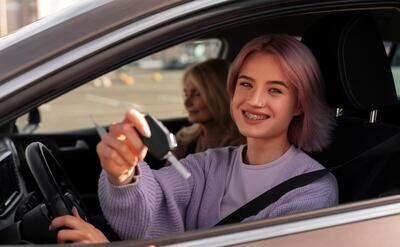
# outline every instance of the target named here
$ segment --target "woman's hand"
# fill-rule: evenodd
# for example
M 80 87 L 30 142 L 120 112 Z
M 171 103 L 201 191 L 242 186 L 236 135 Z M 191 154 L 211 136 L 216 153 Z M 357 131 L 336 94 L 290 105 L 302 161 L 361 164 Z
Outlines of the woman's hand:
M 58 243 L 64 243 L 68 242 L 79 243 L 105 243 L 109 242 L 103 233 L 92 225 L 83 220 L 80 216 L 75 206 L 72 210 L 73 215 L 67 215 L 58 217 L 54 219 L 51 223 L 50 227 L 56 229 L 54 228 L 59 228 L 63 227 L 68 229 L 63 229 L 59 231 L 57 235 Z
M 103 169 L 107 172 L 110 182 L 115 185 L 123 185 L 131 182 L 134 175 L 135 168 L 139 161 L 143 160 L 148 150 L 141 140 L 136 130 L 146 137 L 150 137 L 150 129 L 143 115 L 139 112 L 132 109 L 126 113 L 123 122 L 112 124 L 109 129 L 109 133 L 102 137 L 102 139 L 97 146 L 97 152 Z

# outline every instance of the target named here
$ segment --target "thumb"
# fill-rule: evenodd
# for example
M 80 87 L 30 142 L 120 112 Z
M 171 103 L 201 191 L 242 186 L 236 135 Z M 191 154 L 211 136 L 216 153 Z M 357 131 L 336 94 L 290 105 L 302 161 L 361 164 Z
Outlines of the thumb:
M 73 216 L 77 217 L 77 218 L 81 219 L 81 218 L 78 211 L 76 207 L 75 206 L 72 208 L 72 212 Z

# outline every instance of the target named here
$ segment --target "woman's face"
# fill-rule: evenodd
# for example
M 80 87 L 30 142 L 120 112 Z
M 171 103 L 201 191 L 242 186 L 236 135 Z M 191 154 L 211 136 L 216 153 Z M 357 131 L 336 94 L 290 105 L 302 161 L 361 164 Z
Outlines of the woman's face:
M 287 138 L 287 134 L 290 122 L 294 116 L 299 114 L 299 110 L 297 110 L 297 97 L 295 88 L 288 81 L 278 61 L 273 55 L 257 52 L 250 55 L 244 62 L 239 72 L 234 94 L 232 99 L 231 110 L 235 122 L 242 134 L 248 138 L 266 139 L 277 138 Z
M 212 120 L 212 116 L 204 100 L 200 91 L 194 82 L 188 78 L 183 84 L 184 100 L 184 104 L 188 114 L 189 121 L 192 123 L 204 123 Z

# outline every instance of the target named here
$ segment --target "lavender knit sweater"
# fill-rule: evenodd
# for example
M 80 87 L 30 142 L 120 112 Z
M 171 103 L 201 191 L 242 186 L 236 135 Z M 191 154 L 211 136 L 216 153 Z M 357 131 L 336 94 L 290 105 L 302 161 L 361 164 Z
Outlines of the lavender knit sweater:
M 139 176 L 135 183 L 118 187 L 110 184 L 104 171 L 100 174 L 99 187 L 99 199 L 105 217 L 122 239 L 141 239 L 165 235 L 169 233 L 212 227 L 220 220 L 220 207 L 224 192 L 224 187 L 228 169 L 234 159 L 235 155 L 241 155 L 236 147 L 225 147 L 227 148 L 212 149 L 202 153 L 191 155 L 181 161 L 193 175 L 185 181 L 173 167 L 166 167 L 160 170 L 151 170 L 145 162 L 139 163 Z M 245 221 L 261 219 L 317 209 L 336 205 L 338 198 L 337 185 L 334 176 L 330 174 L 306 186 L 290 191 L 277 201 L 254 216 L 245 219 Z M 283 181 L 297 175 L 322 168 L 320 164 L 305 154 L 301 152 L 294 165 L 288 169 L 280 180 Z

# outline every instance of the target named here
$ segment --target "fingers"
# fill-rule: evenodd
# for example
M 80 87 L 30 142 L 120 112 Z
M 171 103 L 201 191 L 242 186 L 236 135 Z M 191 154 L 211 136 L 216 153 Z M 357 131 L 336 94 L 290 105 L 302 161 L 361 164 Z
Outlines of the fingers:
M 110 162 L 114 163 L 117 167 L 118 166 L 122 167 L 126 165 L 125 162 L 125 160 L 121 157 L 117 151 L 106 144 L 106 142 L 100 142 L 97 146 L 97 152 L 99 155 L 101 160 L 103 160 L 109 163 Z
M 143 115 L 139 112 L 133 109 L 130 109 L 125 115 L 124 122 L 133 124 L 135 127 L 140 133 L 141 134 L 146 137 L 150 137 L 151 135 L 150 129 L 148 124 Z
M 134 161 L 130 164 L 125 162 L 119 155 L 117 151 L 109 147 L 101 141 L 97 146 L 97 152 L 99 156 L 102 167 L 106 171 L 111 182 L 116 185 L 121 185 L 131 182 L 127 179 L 132 178 L 132 174 L 138 161 L 138 157 L 134 157 Z
M 128 183 L 132 177 L 135 167 L 139 161 L 144 159 L 147 153 L 148 149 L 143 143 L 139 135 L 143 134 L 149 136 L 150 132 L 149 127 L 143 115 L 135 110 L 127 112 L 123 121 L 124 122 L 112 124 L 109 128 L 109 132 L 103 136 L 101 141 L 97 146 L 97 151 L 103 168 L 107 173 L 110 180 L 112 182 L 116 185 L 122 185 Z
M 126 141 L 130 144 L 131 144 L 133 148 L 138 150 L 142 148 L 143 144 L 142 141 L 137 132 L 131 124 L 125 123 L 119 123 L 115 124 L 112 124 L 109 129 L 110 133 L 109 131 L 110 136 L 116 139 L 121 142 L 125 142 Z
M 147 153 L 148 149 L 148 147 L 144 145 L 141 150 L 137 153 L 139 161 L 140 160 L 144 160 L 145 157 Z
M 64 216 L 56 217 L 51 223 L 51 227 L 54 228 L 58 228 L 65 227 L 73 229 L 78 228 L 82 228 L 82 225 L 87 224 L 84 220 L 75 216 L 70 215 L 66 215 Z
M 134 154 L 135 150 L 132 150 L 126 142 L 121 138 L 118 139 L 113 137 L 112 134 L 108 134 L 110 135 L 105 135 L 102 139 L 102 143 L 105 144 L 105 152 L 104 154 L 105 158 L 114 160 L 117 164 L 123 165 L 126 163 L 128 164 L 125 164 L 131 167 L 134 161 Z
M 109 242 L 107 238 L 104 235 L 104 234 L 94 227 L 93 226 L 88 224 L 88 227 L 83 229 L 64 229 L 59 231 L 57 235 L 58 244 L 59 243 L 65 243 L 69 242 L 78 243 L 104 243 Z
M 92 225 L 86 222 L 80 217 L 77 209 L 74 207 L 72 211 L 73 215 L 67 215 L 55 218 L 51 223 L 51 228 L 55 228 L 62 229 L 58 231 L 57 236 L 58 242 L 61 243 L 71 242 L 78 243 L 101 243 L 108 242 L 108 240 L 101 231 L 100 231 Z
M 75 206 L 72 208 L 72 212 L 73 216 L 77 217 L 78 219 L 82 219 L 83 220 L 80 216 L 78 211 L 76 207 Z
M 65 243 L 69 242 L 80 243 L 90 243 L 88 239 L 91 236 L 88 236 L 88 234 L 82 231 L 78 230 L 60 230 L 57 235 L 58 244 L 59 243 Z

